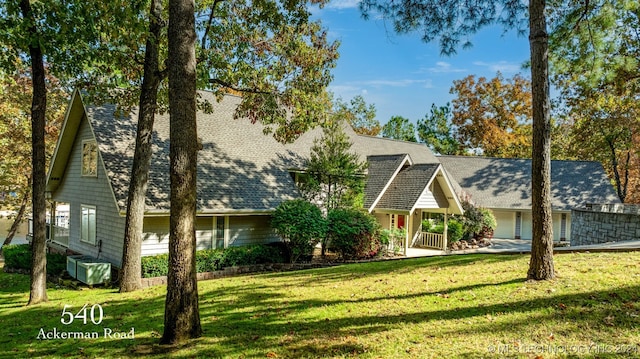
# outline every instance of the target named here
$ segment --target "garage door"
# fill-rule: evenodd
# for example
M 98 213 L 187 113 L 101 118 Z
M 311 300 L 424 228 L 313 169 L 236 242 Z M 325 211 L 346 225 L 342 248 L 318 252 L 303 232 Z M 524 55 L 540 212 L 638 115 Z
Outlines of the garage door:
M 501 211 L 493 211 L 497 223 L 497 227 L 494 233 L 494 238 L 510 239 L 514 238 L 514 232 L 515 226 L 514 219 L 515 217 L 513 212 Z
M 532 216 L 530 212 L 522 212 L 522 222 L 521 239 L 531 240 L 532 238 Z

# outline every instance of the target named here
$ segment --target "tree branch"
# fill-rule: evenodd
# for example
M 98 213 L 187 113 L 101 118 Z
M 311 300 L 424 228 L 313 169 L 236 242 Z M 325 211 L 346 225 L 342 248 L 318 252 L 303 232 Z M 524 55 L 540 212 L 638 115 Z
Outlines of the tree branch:
M 274 94 L 274 92 L 265 91 L 259 90 L 252 88 L 238 87 L 226 82 L 219 79 L 211 79 L 210 78 L 209 83 L 216 84 L 232 90 L 245 93 L 262 94 Z

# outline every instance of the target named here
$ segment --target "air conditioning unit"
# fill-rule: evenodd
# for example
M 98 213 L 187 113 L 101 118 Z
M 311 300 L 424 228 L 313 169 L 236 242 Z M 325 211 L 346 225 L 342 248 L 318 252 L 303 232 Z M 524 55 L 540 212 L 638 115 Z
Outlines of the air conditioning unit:
M 77 262 L 76 278 L 80 281 L 86 284 L 91 285 L 104 283 L 110 280 L 111 270 L 111 264 L 107 262 L 100 261 L 92 258 L 91 260 L 83 260 Z
M 90 260 L 93 259 L 91 256 L 85 255 L 73 255 L 67 257 L 67 267 L 66 269 L 70 276 L 74 278 L 77 278 L 77 263 L 80 261 Z

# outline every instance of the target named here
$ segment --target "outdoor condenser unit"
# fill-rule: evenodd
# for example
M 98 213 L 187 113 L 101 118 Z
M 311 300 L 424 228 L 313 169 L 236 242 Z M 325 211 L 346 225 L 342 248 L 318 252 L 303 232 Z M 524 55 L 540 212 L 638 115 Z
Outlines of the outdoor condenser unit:
M 93 260 L 79 261 L 77 264 L 77 279 L 82 282 L 89 285 L 99 284 L 104 283 L 110 280 L 111 268 L 111 264 L 107 262 L 103 262 L 96 259 L 91 259 Z
M 111 268 L 111 264 L 107 262 L 99 260 L 90 256 L 82 255 L 75 256 L 67 256 L 67 271 L 69 275 L 86 284 L 91 285 L 104 283 L 110 280 Z
M 73 255 L 67 257 L 67 271 L 71 277 L 76 278 L 77 278 L 77 263 L 80 261 L 87 260 L 91 260 L 92 258 L 91 256 L 85 255 Z

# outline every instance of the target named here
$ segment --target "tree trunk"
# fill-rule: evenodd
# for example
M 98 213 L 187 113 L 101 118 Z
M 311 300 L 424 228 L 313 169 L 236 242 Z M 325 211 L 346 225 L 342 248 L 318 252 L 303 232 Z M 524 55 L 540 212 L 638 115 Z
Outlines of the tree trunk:
M 617 194 L 621 202 L 625 203 L 627 189 L 628 179 L 628 165 L 630 161 L 630 152 L 631 151 L 627 150 L 627 157 L 625 165 L 626 170 L 625 175 L 625 182 L 623 186 L 619 170 L 619 164 L 616 151 L 615 144 L 615 139 L 607 138 L 606 141 L 609 147 L 610 153 L 611 153 L 610 158 L 611 164 L 614 174 L 614 182 L 615 180 Z
M 550 135 L 551 131 L 548 65 L 548 35 L 546 30 L 545 7 L 545 0 L 530 0 L 529 6 L 532 88 L 533 124 L 532 183 L 532 203 L 533 233 L 531 257 L 527 278 L 535 280 L 545 280 L 554 278 L 552 217 L 551 200 L 551 184 Z
M 29 0 L 20 0 L 20 7 L 23 18 L 29 25 L 28 33 L 32 36 L 29 45 L 29 51 L 31 60 L 33 92 L 31 111 L 32 133 L 32 194 L 33 216 L 33 237 L 31 247 L 32 251 L 31 266 L 31 277 L 29 305 L 37 304 L 48 300 L 46 290 L 46 202 L 45 193 L 46 185 L 45 152 L 46 93 L 45 74 L 42 51 L 34 15 L 31 8 Z
M 167 293 L 165 305 L 165 326 L 161 342 L 165 344 L 182 342 L 187 339 L 199 337 L 202 333 L 200 322 L 195 262 L 195 230 L 194 226 L 196 210 L 196 169 L 197 151 L 196 110 L 195 5 L 193 0 L 169 0 L 168 57 L 170 121 L 170 175 L 171 185 L 170 198 L 171 204 L 170 217 L 169 268 L 167 284 Z
M 8 232 L 7 236 L 4 241 L 2 247 L 0 247 L 0 256 L 4 247 L 5 246 L 10 244 L 18 229 L 18 228 L 24 217 L 24 214 L 29 201 L 29 196 L 31 195 L 31 191 L 27 189 L 23 195 L 21 205 L 15 218 Z M 28 187 L 31 187 L 31 181 L 29 178 L 28 183 Z
M 161 34 L 162 24 L 162 5 L 161 0 L 152 0 L 150 7 L 150 18 L 149 33 L 146 45 L 143 81 L 140 95 L 138 119 L 136 142 L 127 202 L 127 213 L 125 221 L 125 232 L 123 248 L 122 269 L 120 273 L 120 292 L 128 292 L 137 290 L 142 288 L 141 275 L 141 247 L 142 243 L 144 210 L 152 149 L 152 139 L 154 119 L 157 106 L 157 94 L 159 85 L 162 79 L 159 68 L 159 46 L 158 42 Z

